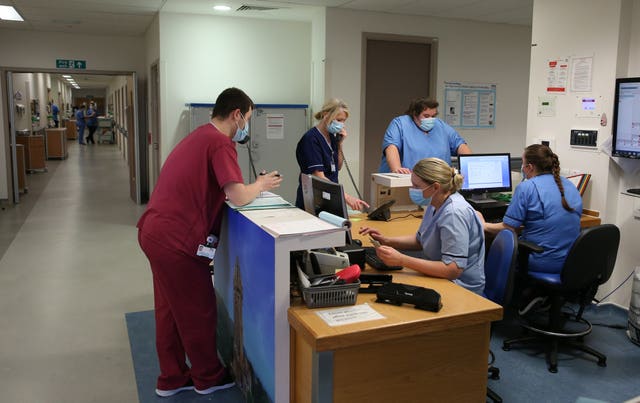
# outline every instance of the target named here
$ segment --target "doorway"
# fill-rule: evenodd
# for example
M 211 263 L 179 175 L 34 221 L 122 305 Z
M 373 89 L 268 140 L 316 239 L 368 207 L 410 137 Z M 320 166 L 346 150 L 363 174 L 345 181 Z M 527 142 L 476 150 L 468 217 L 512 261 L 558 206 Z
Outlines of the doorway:
M 381 147 L 385 131 L 393 118 L 405 113 L 411 100 L 420 97 L 436 97 L 436 68 L 437 40 L 433 38 L 399 36 L 363 33 L 364 64 L 363 85 L 364 132 L 361 159 L 364 163 L 362 182 L 363 196 L 370 201 L 371 183 L 371 174 L 378 172 L 382 154 Z
M 122 118 L 133 140 L 138 138 L 137 109 L 138 105 L 137 82 L 135 73 L 127 72 L 113 72 L 48 69 L 13 69 L 3 71 L 2 86 L 5 90 L 3 99 L 8 103 L 5 112 L 0 118 L 6 134 L 3 156 L 7 162 L 7 181 L 1 185 L 7 191 L 9 203 L 19 204 L 20 198 L 26 196 L 25 185 L 19 182 L 21 169 L 18 165 L 19 157 L 16 153 L 16 139 L 17 133 L 28 136 L 40 134 L 52 124 L 50 106 L 53 102 L 58 105 L 60 110 L 60 127 L 64 121 L 74 119 L 72 106 L 78 102 L 97 101 L 99 114 L 116 119 L 119 114 L 112 103 L 113 95 L 120 86 L 126 87 L 127 82 L 133 90 L 129 99 L 131 110 L 127 111 L 130 119 Z M 141 196 L 146 190 L 138 188 L 147 182 L 136 179 L 142 175 L 137 163 L 140 159 L 146 161 L 146 151 L 136 143 L 131 149 L 132 153 L 128 157 L 127 162 L 136 168 L 136 175 L 132 178 L 136 191 L 131 194 L 134 202 L 141 203 Z M 69 77 L 73 77 L 75 83 L 81 88 L 68 84 Z M 107 95 L 104 97 L 95 97 L 98 93 Z

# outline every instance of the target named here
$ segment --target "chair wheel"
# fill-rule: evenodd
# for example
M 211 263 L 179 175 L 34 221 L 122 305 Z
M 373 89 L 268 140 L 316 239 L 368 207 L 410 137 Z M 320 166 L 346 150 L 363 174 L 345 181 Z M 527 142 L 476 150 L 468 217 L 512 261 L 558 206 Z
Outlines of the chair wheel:
M 499 380 L 500 378 L 499 374 L 492 374 L 490 377 L 490 379 L 495 380 Z
M 557 373 L 558 371 L 557 366 L 551 366 L 548 368 L 549 372 L 553 373 Z
M 502 347 L 503 351 L 510 351 L 511 348 L 509 347 L 511 346 L 503 345 Z
M 606 359 L 602 359 L 598 360 L 598 361 L 597 365 L 601 367 L 606 367 Z

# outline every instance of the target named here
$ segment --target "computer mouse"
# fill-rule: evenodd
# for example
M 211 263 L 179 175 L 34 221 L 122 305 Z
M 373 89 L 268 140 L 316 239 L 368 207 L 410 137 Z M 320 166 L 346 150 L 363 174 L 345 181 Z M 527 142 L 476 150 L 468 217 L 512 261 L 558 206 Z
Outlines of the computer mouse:
M 358 239 L 353 239 L 352 242 L 354 244 L 359 245 L 357 246 L 362 246 L 362 241 Z

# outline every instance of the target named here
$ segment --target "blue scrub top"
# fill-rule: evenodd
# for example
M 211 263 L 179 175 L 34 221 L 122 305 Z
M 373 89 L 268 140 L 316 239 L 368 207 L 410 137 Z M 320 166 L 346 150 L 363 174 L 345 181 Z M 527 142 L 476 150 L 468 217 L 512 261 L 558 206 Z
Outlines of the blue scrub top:
M 485 246 L 484 231 L 482 224 L 474 210 L 464 198 L 458 193 L 453 193 L 448 197 L 437 212 L 433 206 L 428 206 L 424 214 L 424 218 L 416 235 L 417 240 L 422 246 L 424 255 L 428 260 L 441 261 L 447 264 L 454 262 L 463 270 L 462 274 L 453 281 L 463 287 L 480 295 L 483 294 L 485 282 L 484 269 Z
M 53 119 L 56 120 L 58 119 L 59 109 L 57 105 L 56 104 L 52 104 L 51 108 L 52 112 Z
M 545 250 L 541 253 L 532 253 L 529 258 L 529 271 L 559 274 L 569 251 L 580 232 L 580 219 L 582 212 L 582 199 L 575 185 L 565 178 L 561 177 L 566 201 L 575 211 L 569 212 L 562 207 L 560 192 L 552 174 L 541 174 L 519 184 L 514 191 L 511 202 L 503 219 L 504 223 L 515 228 L 525 226 L 519 238 L 535 243 Z
M 302 136 L 297 145 L 296 150 L 296 158 L 302 174 L 311 174 L 317 171 L 323 171 L 326 178 L 338 184 L 338 144 L 336 136 L 330 135 L 331 142 L 329 144 L 321 132 L 314 126 Z M 298 175 L 298 184 L 296 200 L 296 206 L 304 210 L 304 206 L 300 175 Z
M 76 125 L 79 127 L 84 127 L 85 125 L 85 121 L 84 116 L 85 118 L 84 110 L 80 109 L 78 109 L 78 110 L 76 113 Z
M 391 172 L 385 156 L 384 152 L 389 145 L 395 145 L 398 149 L 402 167 L 412 169 L 417 162 L 422 159 L 432 157 L 436 157 L 441 159 L 451 165 L 451 155 L 457 155 L 457 150 L 460 145 L 465 144 L 464 140 L 451 126 L 437 118 L 435 124 L 431 131 L 425 133 L 416 125 L 411 116 L 407 115 L 403 115 L 393 119 L 389 125 L 385 133 L 382 146 L 382 157 L 379 172 Z
M 92 108 L 88 108 L 86 115 L 89 116 L 93 114 L 93 116 L 88 119 L 87 122 L 87 126 L 96 126 L 98 125 L 97 116 L 97 110 L 96 110 Z

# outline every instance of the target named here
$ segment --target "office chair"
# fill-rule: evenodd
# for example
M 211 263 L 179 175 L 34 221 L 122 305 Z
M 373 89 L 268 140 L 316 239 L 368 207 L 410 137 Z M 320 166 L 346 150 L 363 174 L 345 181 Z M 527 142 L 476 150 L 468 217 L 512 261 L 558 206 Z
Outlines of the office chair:
M 560 274 L 532 272 L 525 273 L 534 285 L 543 289 L 551 302 L 548 314 L 535 314 L 530 317 L 521 317 L 523 327 L 534 334 L 506 340 L 503 344 L 503 350 L 508 351 L 513 345 L 534 342 L 545 342 L 548 370 L 553 373 L 557 373 L 557 355 L 559 343 L 564 344 L 592 355 L 598 359 L 597 364 L 602 367 L 606 366 L 606 356 L 584 344 L 583 338 L 592 331 L 592 324 L 582 317 L 585 308 L 594 298 L 599 286 L 608 280 L 614 268 L 620 237 L 620 231 L 615 225 L 606 224 L 583 229 L 569 251 Z M 522 258 L 519 271 L 524 269 L 532 245 L 521 242 L 519 251 Z M 566 302 L 575 302 L 580 306 L 576 314 L 561 311 Z
M 517 250 L 517 238 L 514 232 L 508 229 L 503 229 L 495 237 L 489 249 L 485 262 L 485 283 L 484 296 L 494 302 L 503 306 L 507 305 L 511 299 L 514 280 L 515 265 Z M 503 401 L 494 391 L 487 387 L 487 396 L 494 402 L 499 403 Z M 488 370 L 491 379 L 499 379 L 499 369 L 490 364 Z M 494 354 L 490 351 L 492 358 Z

